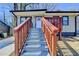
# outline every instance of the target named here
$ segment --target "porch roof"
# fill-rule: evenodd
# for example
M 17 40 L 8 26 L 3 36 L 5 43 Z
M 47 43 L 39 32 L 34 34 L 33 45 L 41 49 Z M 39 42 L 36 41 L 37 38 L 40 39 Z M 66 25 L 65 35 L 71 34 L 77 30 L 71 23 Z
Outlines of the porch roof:
M 46 11 L 45 16 L 75 16 L 79 15 L 79 11 Z
M 79 11 L 47 11 L 47 9 L 38 9 L 34 10 L 17 10 L 13 11 L 13 10 L 9 12 L 11 12 L 16 16 L 75 16 L 79 15 Z
M 44 16 L 44 15 L 46 11 L 46 9 L 38 9 L 36 10 L 21 10 L 9 11 L 11 12 L 16 16 Z

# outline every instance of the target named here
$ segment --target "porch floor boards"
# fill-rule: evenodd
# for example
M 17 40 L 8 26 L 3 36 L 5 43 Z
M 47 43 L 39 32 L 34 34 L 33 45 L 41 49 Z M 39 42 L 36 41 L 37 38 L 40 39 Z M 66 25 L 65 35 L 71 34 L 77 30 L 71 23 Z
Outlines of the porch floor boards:
M 79 42 L 79 38 L 78 40 L 79 37 L 62 37 L 62 41 L 58 41 L 57 44 L 62 52 L 63 56 L 79 56 L 79 46 L 78 48 Z

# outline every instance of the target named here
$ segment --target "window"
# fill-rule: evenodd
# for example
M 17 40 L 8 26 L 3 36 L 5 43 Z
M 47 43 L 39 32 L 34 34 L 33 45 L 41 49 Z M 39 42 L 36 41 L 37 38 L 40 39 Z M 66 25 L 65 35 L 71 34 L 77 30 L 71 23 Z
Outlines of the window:
M 68 26 L 69 24 L 69 17 L 67 16 L 63 16 L 62 19 L 62 23 L 64 26 Z
M 25 18 L 21 18 L 20 23 L 24 22 L 25 20 Z
M 20 23 L 24 22 L 25 21 L 25 17 L 20 17 Z

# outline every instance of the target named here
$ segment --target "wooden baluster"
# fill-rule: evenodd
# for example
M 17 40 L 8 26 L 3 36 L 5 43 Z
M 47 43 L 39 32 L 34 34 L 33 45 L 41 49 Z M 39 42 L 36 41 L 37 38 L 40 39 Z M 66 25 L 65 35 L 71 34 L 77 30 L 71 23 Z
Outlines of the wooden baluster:
M 22 47 L 22 29 L 20 30 L 21 34 L 20 32 L 21 44 L 21 49 Z
M 29 26 L 29 20 L 28 23 L 28 32 L 30 27 Z
M 52 43 L 53 45 L 52 40 L 52 32 L 50 32 L 50 38 L 49 36 L 50 42 L 50 51 L 52 51 Z
M 20 51 L 22 47 L 21 46 L 21 31 L 19 31 L 19 45 L 20 49 L 19 47 Z
M 29 31 L 28 26 L 28 20 L 27 23 L 27 35 L 28 33 L 28 29 Z
M 15 29 L 14 31 L 14 35 L 15 39 L 15 55 L 19 55 L 19 45 L 18 42 L 19 44 L 18 37 L 18 33 Z
M 30 30 L 30 22 L 28 20 L 29 26 L 28 24 Z
M 25 24 L 24 25 L 24 41 L 25 43 L 26 35 Z
M 27 26 L 27 22 L 26 25 L 26 37 L 28 36 L 27 33 L 28 35 Z
M 55 56 L 56 56 L 56 34 L 54 32 L 52 35 L 52 55 Z
M 22 47 L 23 45 L 23 28 L 21 29 L 22 33 L 21 36 L 22 34 Z
M 18 31 L 18 43 L 19 47 L 18 45 L 19 48 L 18 48 L 20 52 L 21 47 L 20 44 L 20 28 Z
M 25 30 L 25 24 L 24 22 L 23 28 L 24 40 L 25 42 L 25 33 L 26 35 Z
M 24 29 L 24 25 L 23 27 L 23 44 L 24 42 L 25 36 L 24 32 L 25 33 Z
M 27 37 L 27 21 L 26 23 L 26 39 Z
M 24 26 L 24 32 L 25 30 L 24 34 L 25 32 L 25 38 L 24 42 L 26 39 L 26 22 Z

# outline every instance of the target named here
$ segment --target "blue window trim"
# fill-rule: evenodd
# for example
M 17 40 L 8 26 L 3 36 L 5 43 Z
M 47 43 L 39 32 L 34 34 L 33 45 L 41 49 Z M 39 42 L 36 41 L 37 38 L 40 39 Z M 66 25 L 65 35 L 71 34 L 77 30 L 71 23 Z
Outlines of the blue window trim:
M 69 16 L 63 16 L 62 17 L 62 25 L 64 26 L 68 26 L 69 24 Z M 66 17 L 67 19 L 67 24 L 65 24 L 63 23 L 64 21 L 63 17 Z

